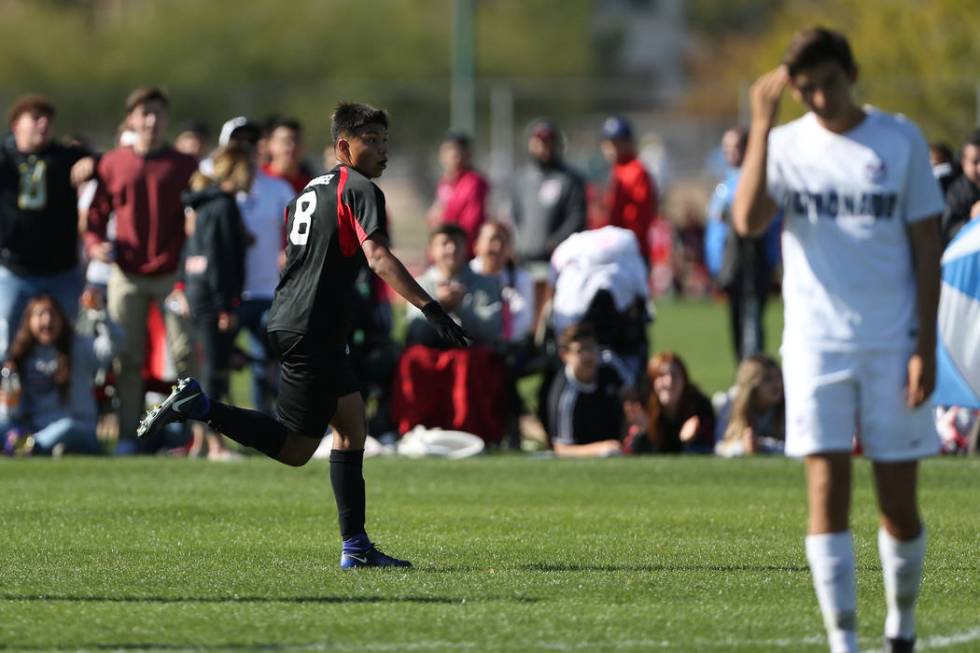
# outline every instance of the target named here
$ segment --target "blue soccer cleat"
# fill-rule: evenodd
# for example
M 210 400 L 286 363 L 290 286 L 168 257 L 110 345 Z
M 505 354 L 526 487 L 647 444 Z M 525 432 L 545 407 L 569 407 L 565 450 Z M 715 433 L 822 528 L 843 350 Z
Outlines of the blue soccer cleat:
M 351 569 L 373 567 L 381 567 L 412 568 L 412 562 L 391 557 L 383 553 L 372 544 L 371 547 L 365 551 L 346 551 L 342 552 L 340 563 L 340 569 Z
M 185 378 L 179 380 L 169 396 L 161 403 L 145 414 L 138 427 L 137 434 L 138 438 L 152 438 L 162 428 L 173 421 L 183 421 L 187 419 L 202 419 L 207 413 L 210 407 L 210 401 L 203 391 L 198 381 L 192 378 Z

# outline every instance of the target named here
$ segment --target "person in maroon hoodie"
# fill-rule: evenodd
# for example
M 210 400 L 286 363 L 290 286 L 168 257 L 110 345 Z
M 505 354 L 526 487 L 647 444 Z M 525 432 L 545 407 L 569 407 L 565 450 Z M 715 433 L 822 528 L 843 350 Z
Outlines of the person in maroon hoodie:
M 87 252 L 91 258 L 114 263 L 108 286 L 108 309 L 110 317 L 124 329 L 126 336 L 117 360 L 119 404 L 119 453 L 136 453 L 136 430 L 145 400 L 141 374 L 145 353 L 147 315 L 151 301 L 161 305 L 174 287 L 177 267 L 185 240 L 185 219 L 181 196 L 198 164 L 193 157 L 180 153 L 164 142 L 169 102 L 163 90 L 152 87 L 140 87 L 127 97 L 125 125 L 133 134 L 133 145 L 117 147 L 102 156 L 97 168 L 99 185 L 89 213 L 85 239 Z M 191 331 L 188 320 L 173 311 L 164 311 L 169 349 L 179 377 L 195 373 Z M 115 212 L 116 234 L 114 243 L 106 240 L 106 226 L 111 212 Z

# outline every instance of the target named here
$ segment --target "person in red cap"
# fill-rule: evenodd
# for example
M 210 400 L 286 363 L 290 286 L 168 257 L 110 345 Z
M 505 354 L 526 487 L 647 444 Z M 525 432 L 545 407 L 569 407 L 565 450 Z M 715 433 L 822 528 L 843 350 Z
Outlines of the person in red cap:
M 611 225 L 631 230 L 635 234 L 643 259 L 649 261 L 648 233 L 658 210 L 658 192 L 655 184 L 637 156 L 634 137 L 630 123 L 624 117 L 609 117 L 603 122 L 601 148 L 603 156 L 611 166 L 609 182 L 603 202 L 603 218 L 600 226 Z

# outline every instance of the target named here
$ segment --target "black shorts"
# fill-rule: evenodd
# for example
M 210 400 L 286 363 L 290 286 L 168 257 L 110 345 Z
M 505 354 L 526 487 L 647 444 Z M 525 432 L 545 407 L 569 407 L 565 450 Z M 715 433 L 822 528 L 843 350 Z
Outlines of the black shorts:
M 338 398 L 360 391 L 360 387 L 353 369 L 346 346 L 329 346 L 322 343 L 332 340 L 288 331 L 273 331 L 268 333 L 270 346 L 281 362 L 280 381 L 278 399 L 278 420 L 293 432 L 315 438 L 322 437 L 335 413 Z

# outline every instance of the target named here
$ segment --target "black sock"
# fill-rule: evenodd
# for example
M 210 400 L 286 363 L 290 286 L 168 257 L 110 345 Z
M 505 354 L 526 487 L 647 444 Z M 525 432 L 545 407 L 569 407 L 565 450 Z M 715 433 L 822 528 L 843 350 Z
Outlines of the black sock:
M 216 431 L 243 445 L 254 448 L 276 460 L 289 434 L 286 426 L 266 414 L 221 403 L 212 399 L 206 423 Z
M 364 450 L 341 450 L 333 449 L 330 455 L 330 475 L 338 511 L 341 536 L 345 540 L 365 532 L 365 487 L 362 472 Z

